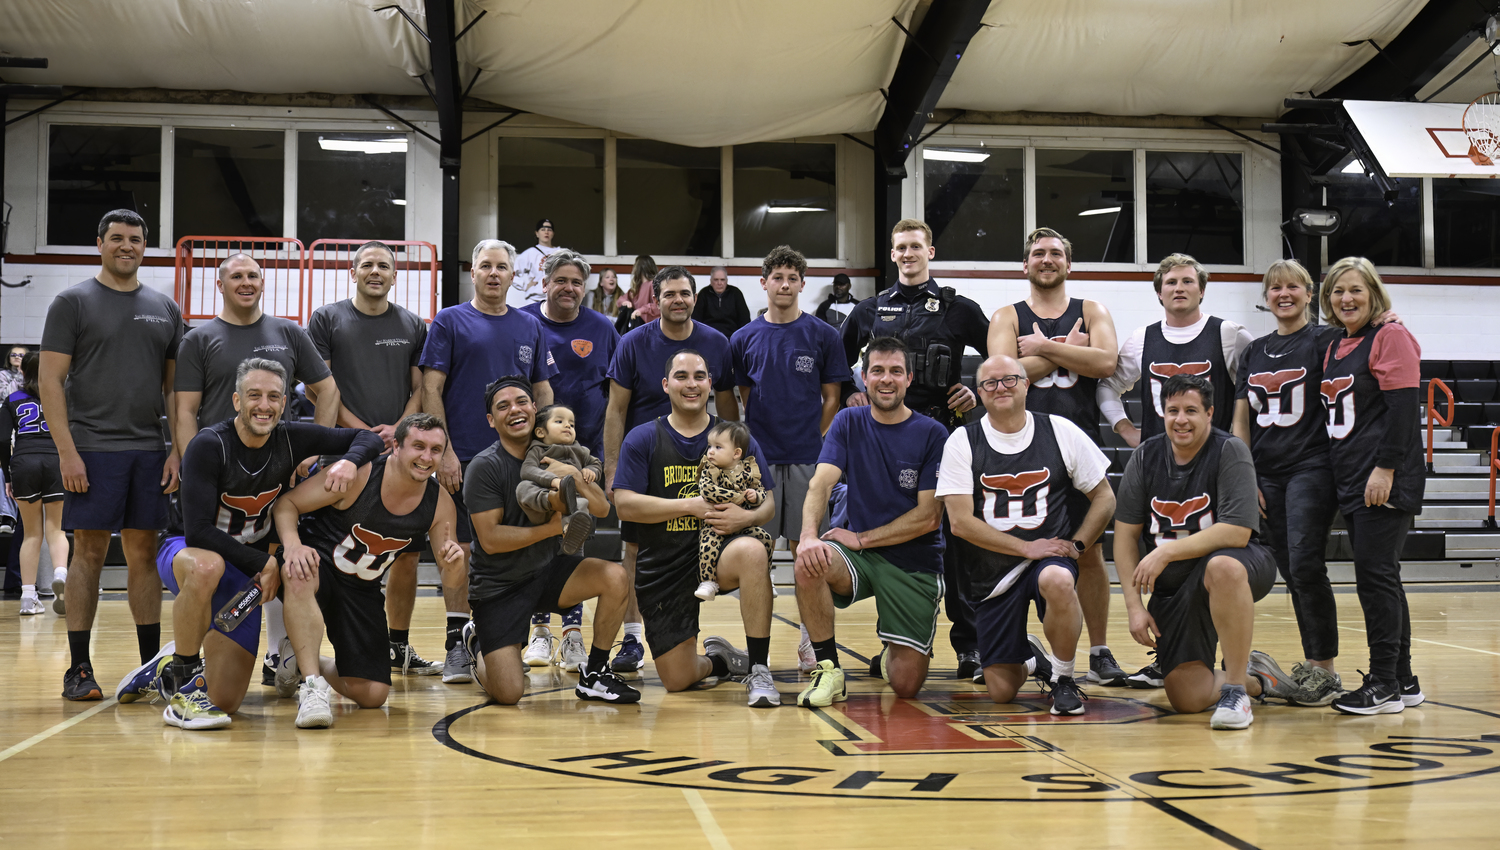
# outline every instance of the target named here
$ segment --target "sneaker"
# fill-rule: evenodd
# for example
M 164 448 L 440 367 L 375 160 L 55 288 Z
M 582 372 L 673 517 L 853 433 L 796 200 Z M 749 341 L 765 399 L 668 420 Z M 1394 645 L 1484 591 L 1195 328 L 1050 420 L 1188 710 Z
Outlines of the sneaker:
M 1317 666 L 1298 662 L 1290 673 L 1291 678 L 1302 689 L 1302 694 L 1298 699 L 1298 704 L 1306 706 L 1326 706 L 1336 699 L 1344 692 L 1339 675 Z
M 206 682 L 203 675 L 199 674 L 180 690 L 173 695 L 163 715 L 165 724 L 188 730 L 206 730 L 227 727 L 233 722 L 231 716 L 213 704 L 206 693 Z
M 562 507 L 561 513 L 566 517 L 570 517 L 579 511 L 576 484 L 576 480 L 570 475 L 559 480 L 559 494 Z
M 587 658 L 579 667 L 580 679 L 574 691 L 578 699 L 603 701 L 617 703 L 636 703 L 641 699 L 641 692 L 626 683 L 608 666 L 596 672 L 587 670 Z
M 1051 715 L 1062 715 L 1075 716 L 1084 714 L 1086 710 L 1084 702 L 1088 699 L 1073 677 L 1060 677 L 1054 682 L 1048 682 L 1047 689 L 1050 693 L 1052 705 L 1050 711 Z
M 278 696 L 282 698 L 292 698 L 297 692 L 298 683 L 301 678 L 300 669 L 289 637 L 283 637 L 280 642 L 274 684 Z
M 644 646 L 634 635 L 626 634 L 621 641 L 619 650 L 611 663 L 612 670 L 617 673 L 636 672 L 644 666 Z
M 556 643 L 556 639 L 547 627 L 538 627 L 533 631 L 533 635 L 523 654 L 522 660 L 530 668 L 550 666 Z
M 588 656 L 588 652 L 578 629 L 569 629 L 564 632 L 557 654 L 559 666 L 566 672 L 579 672 L 585 664 Z
M 800 629 L 800 640 L 797 651 L 798 655 L 798 672 L 804 674 L 809 673 L 817 669 L 818 661 L 809 636 L 804 625 Z
M 703 640 L 705 655 L 711 658 L 722 658 L 729 670 L 729 679 L 735 681 L 742 681 L 750 673 L 750 665 L 748 653 L 738 649 L 732 645 L 724 638 L 717 636 L 710 636 Z
M 870 659 L 869 672 L 870 677 L 888 681 L 888 656 L 889 652 L 888 647 L 883 646 L 880 652 Z
M 447 651 L 442 671 L 441 681 L 446 684 L 456 684 L 469 683 L 473 681 L 473 673 L 467 650 L 462 641 L 458 641 Z
M 481 651 L 477 637 L 477 625 L 471 620 L 462 626 L 460 644 L 463 648 L 471 674 L 477 669 L 477 661 L 481 654 Z
M 1247 670 L 1248 674 L 1257 678 L 1261 684 L 1262 692 L 1259 698 L 1263 703 L 1268 699 L 1279 699 L 1289 705 L 1306 705 L 1313 697 L 1290 676 L 1283 671 L 1274 659 L 1265 652 L 1254 650 L 1250 654 Z
M 1091 652 L 1089 656 L 1089 670 L 1086 681 L 1092 684 L 1099 684 L 1106 687 L 1121 687 L 1127 684 L 1127 675 L 1119 666 L 1112 653 L 1107 647 L 1096 654 Z
M 1134 689 L 1149 689 L 1162 688 L 1164 684 L 1164 677 L 1157 662 L 1154 657 L 1155 653 L 1152 651 L 1147 654 L 1153 655 L 1153 660 L 1134 674 L 1127 677 L 1127 684 Z
M 172 640 L 147 662 L 126 675 L 117 686 L 115 693 L 117 701 L 123 704 L 128 704 L 144 699 L 154 703 L 159 696 L 157 685 L 162 672 L 171 663 L 176 644 Z
M 1210 728 L 1217 730 L 1234 730 L 1247 728 L 1254 722 L 1250 698 L 1243 687 L 1229 684 L 1221 686 L 1221 694 L 1210 721 Z
M 264 686 L 274 686 L 275 682 L 275 674 L 278 663 L 278 655 L 273 652 L 267 652 L 263 659 L 261 670 L 262 672 L 262 679 L 261 684 Z
M 63 698 L 74 701 L 97 700 L 102 699 L 102 692 L 93 674 L 90 662 L 84 662 L 74 667 L 70 668 L 65 672 Z
M 31 596 L 23 596 L 20 602 L 20 609 L 19 614 L 23 616 L 43 614 L 46 610 L 39 597 Z
M 390 645 L 390 660 L 392 670 L 414 675 L 436 675 L 441 672 L 442 666 L 436 662 L 428 661 L 422 658 L 409 643 L 392 643 Z
M 66 615 L 65 592 L 67 572 L 66 568 L 54 570 L 52 585 L 54 595 L 53 610 L 57 615 Z
M 1422 692 L 1417 677 L 1414 675 L 1406 679 L 1402 680 L 1400 690 L 1401 700 L 1405 707 L 1415 707 L 1425 702 L 1425 696 Z
M 331 687 L 322 676 L 312 676 L 303 682 L 297 692 L 299 707 L 295 723 L 297 728 L 328 728 L 333 724 L 333 717 L 330 705 L 330 697 Z
M 980 658 L 977 650 L 959 653 L 958 662 L 955 678 L 960 679 L 971 679 L 976 671 L 980 668 Z
M 706 602 L 711 601 L 718 595 L 719 589 L 719 585 L 714 581 L 702 581 L 694 592 L 694 596 L 700 600 Z
M 1050 685 L 1053 677 L 1053 667 L 1050 655 L 1039 638 L 1035 635 L 1027 634 L 1027 640 L 1033 651 L 1036 660 L 1035 669 L 1032 675 L 1042 683 Z
M 184 687 L 203 672 L 204 664 L 201 657 L 197 664 L 179 664 L 169 657 L 167 663 L 160 670 L 155 682 L 157 693 L 152 698 L 152 703 L 159 699 L 168 703 Z
M 1364 674 L 1362 686 L 1358 690 L 1346 693 L 1330 703 L 1334 709 L 1347 714 L 1370 715 L 1403 712 L 1406 706 L 1400 691 L 1368 674 Z
M 811 683 L 797 696 L 797 704 L 804 707 L 826 707 L 837 701 L 847 701 L 844 672 L 831 661 L 821 661 L 813 673 Z
M 759 708 L 779 707 L 781 704 L 779 692 L 776 688 L 769 669 L 764 665 L 757 664 L 752 666 L 744 681 L 748 695 L 747 706 Z
M 594 520 L 591 514 L 585 510 L 576 510 L 566 517 L 560 547 L 564 554 L 575 554 L 582 549 L 594 529 Z M 571 476 L 568 481 L 572 481 Z

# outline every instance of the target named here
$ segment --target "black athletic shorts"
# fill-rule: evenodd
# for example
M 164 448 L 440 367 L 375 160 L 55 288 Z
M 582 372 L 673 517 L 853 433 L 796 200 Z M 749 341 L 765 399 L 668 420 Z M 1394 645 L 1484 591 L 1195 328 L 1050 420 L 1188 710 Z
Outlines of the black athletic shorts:
M 384 595 L 379 582 L 360 579 L 341 572 L 326 560 L 320 559 L 319 587 L 315 596 L 324 619 L 327 637 L 334 650 L 336 667 L 340 676 L 364 679 L 391 684 L 389 637 Z
M 47 453 L 29 453 L 12 457 L 11 465 L 11 485 L 16 500 L 26 502 L 41 500 L 46 504 L 63 500 L 65 493 L 60 472 L 59 455 Z
M 633 544 L 637 543 L 636 523 L 621 520 L 619 523 L 621 542 L 627 544 Z
M 654 657 L 659 657 L 685 641 L 695 639 L 699 632 L 699 617 L 701 602 L 693 593 L 698 584 L 697 554 L 696 549 L 678 571 L 678 577 L 668 581 L 657 581 L 649 588 L 643 588 L 639 581 L 641 573 L 637 572 L 637 599 L 644 626 L 646 641 Z
M 482 600 L 470 599 L 476 632 L 481 652 L 487 654 L 504 647 L 524 643 L 528 635 L 533 614 L 542 612 L 563 614 L 570 610 L 559 605 L 560 596 L 566 584 L 584 558 L 581 554 L 559 554 L 529 580 L 511 585 L 498 594 Z
M 1163 676 L 1170 673 L 1177 665 L 1198 660 L 1210 670 L 1215 669 L 1218 655 L 1218 635 L 1212 619 L 1208 594 L 1204 586 L 1204 577 L 1208 562 L 1216 556 L 1228 556 L 1240 562 L 1245 568 L 1253 599 L 1257 602 L 1268 593 L 1274 583 L 1277 573 L 1274 557 L 1269 549 L 1258 542 L 1251 541 L 1245 548 L 1218 550 L 1200 558 L 1180 587 L 1170 595 L 1153 593 L 1146 607 L 1162 634 L 1157 640 L 1156 659 Z
M 982 667 L 997 664 L 1022 664 L 1034 654 L 1027 639 L 1027 607 L 1034 602 L 1039 620 L 1045 620 L 1046 605 L 1038 586 L 1039 573 L 1047 566 L 1054 565 L 1067 569 L 1076 583 L 1078 568 L 1075 559 L 1053 557 L 1032 563 L 1010 588 L 1002 595 L 980 602 L 974 606 L 974 620 Z
M 1070 487 L 1065 499 L 1065 503 L 1069 518 L 1069 536 L 1076 538 L 1078 530 L 1082 525 L 1091 505 L 1088 495 Z

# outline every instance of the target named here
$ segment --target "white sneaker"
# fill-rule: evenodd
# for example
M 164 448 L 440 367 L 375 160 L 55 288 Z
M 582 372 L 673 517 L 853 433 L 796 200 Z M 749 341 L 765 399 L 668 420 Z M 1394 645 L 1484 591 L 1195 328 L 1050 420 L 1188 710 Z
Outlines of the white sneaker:
M 556 640 L 547 627 L 539 627 L 533 631 L 532 638 L 523 654 L 523 662 L 529 667 L 544 667 L 550 665 L 555 646 Z
M 23 616 L 44 614 L 46 608 L 41 602 L 39 598 L 34 596 L 23 596 L 20 602 L 20 609 L 19 613 Z
M 693 594 L 702 601 L 712 601 L 717 595 L 719 591 L 719 585 L 714 581 L 702 581 Z
M 558 659 L 563 670 L 570 672 L 578 672 L 587 659 L 588 654 L 581 636 L 581 632 L 577 629 L 568 629 L 564 634 L 558 650 Z
M 54 595 L 53 609 L 57 615 L 66 615 L 65 592 L 67 572 L 67 568 L 59 568 L 54 570 L 52 584 Z
M 299 728 L 329 728 L 333 722 L 330 700 L 331 687 L 322 676 L 313 676 L 303 682 L 297 693 L 299 708 L 295 724 Z
M 1221 688 L 1221 695 L 1211 718 L 1210 727 L 1216 730 L 1235 730 L 1248 728 L 1253 722 L 1250 698 L 1243 687 L 1225 684 Z
M 798 648 L 798 672 L 804 674 L 809 673 L 817 669 L 818 663 L 810 638 L 805 626 L 800 626 L 800 633 L 801 639 Z
M 768 668 L 764 665 L 757 664 L 750 667 L 750 671 L 744 680 L 748 695 L 747 704 L 751 707 L 763 708 L 772 707 L 777 707 L 781 705 L 780 696 Z
M 299 666 L 289 637 L 282 637 L 278 649 L 279 654 L 275 675 L 275 688 L 278 696 L 282 698 L 289 698 L 297 694 L 297 686 L 301 676 Z

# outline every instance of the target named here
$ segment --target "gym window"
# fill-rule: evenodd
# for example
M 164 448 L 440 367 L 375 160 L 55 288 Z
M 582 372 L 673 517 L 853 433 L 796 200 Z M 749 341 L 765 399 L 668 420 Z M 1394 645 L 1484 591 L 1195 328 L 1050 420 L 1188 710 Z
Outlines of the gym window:
M 177 235 L 278 237 L 283 233 L 285 134 L 281 131 L 205 129 L 181 127 L 174 130 L 174 218 L 181 223 Z
M 941 146 L 929 145 L 919 153 L 922 171 L 925 220 L 933 230 L 935 243 L 942 245 L 938 257 L 943 260 L 1020 262 L 1023 258 L 1025 186 L 1024 151 L 1020 148 Z
M 605 141 L 601 138 L 557 138 L 501 137 L 498 141 L 498 189 L 497 232 L 521 250 L 531 247 L 537 220 L 547 217 L 555 224 L 557 244 L 585 254 L 604 254 Z
M 95 246 L 101 213 L 113 209 L 133 209 L 146 220 L 151 240 L 160 232 L 161 218 L 162 145 L 160 127 L 89 125 L 53 125 L 49 127 L 46 243 L 61 246 Z
M 307 245 L 320 238 L 402 239 L 405 235 L 408 137 L 404 134 L 303 131 L 298 133 L 297 238 Z

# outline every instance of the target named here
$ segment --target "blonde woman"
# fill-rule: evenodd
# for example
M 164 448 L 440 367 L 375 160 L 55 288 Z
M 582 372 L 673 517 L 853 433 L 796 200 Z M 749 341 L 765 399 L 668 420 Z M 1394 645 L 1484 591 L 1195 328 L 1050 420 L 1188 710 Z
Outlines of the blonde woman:
M 600 270 L 598 285 L 594 290 L 588 307 L 611 318 L 616 316 L 622 296 L 616 273 L 613 269 L 604 268 Z

